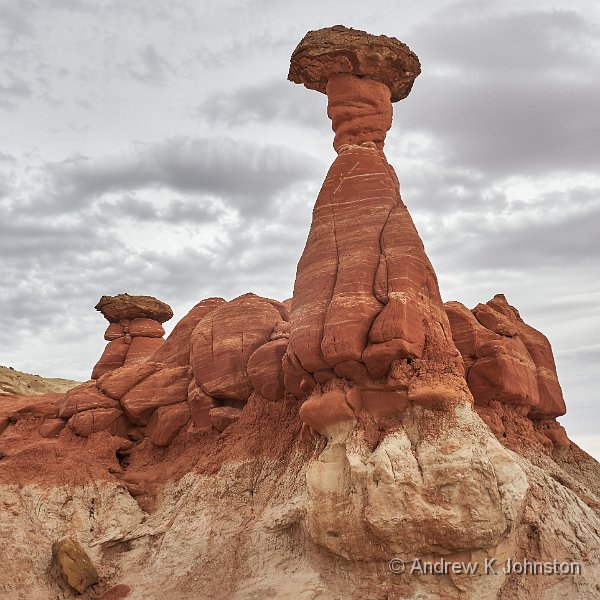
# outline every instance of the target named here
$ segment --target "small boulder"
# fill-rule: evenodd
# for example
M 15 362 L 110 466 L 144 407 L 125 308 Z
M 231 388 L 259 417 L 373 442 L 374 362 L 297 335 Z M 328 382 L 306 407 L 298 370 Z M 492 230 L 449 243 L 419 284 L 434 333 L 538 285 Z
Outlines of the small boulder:
M 256 391 L 263 397 L 269 400 L 275 401 L 283 398 L 284 391 L 282 367 L 282 359 L 286 352 L 289 341 L 285 338 L 280 339 L 272 340 L 261 346 L 250 356 L 247 366 L 247 371 L 250 382 Z
M 95 308 L 102 313 L 107 320 L 112 323 L 116 323 L 123 319 L 128 319 L 132 320 L 142 318 L 151 319 L 163 323 L 172 318 L 173 312 L 170 306 L 151 296 L 131 296 L 125 293 L 114 296 L 102 296 Z
M 230 425 L 238 420 L 241 415 L 242 411 L 241 409 L 227 406 L 210 409 L 209 414 L 213 427 L 219 431 L 222 432 Z
M 210 416 L 210 410 L 216 407 L 214 399 L 206 394 L 196 385 L 194 380 L 194 385 L 188 393 L 188 404 L 190 405 L 191 417 L 194 427 L 199 428 L 210 428 L 212 424 Z
M 147 425 L 153 412 L 159 407 L 187 401 L 188 384 L 191 378 L 188 367 L 163 368 L 153 373 L 127 392 L 121 399 L 121 406 L 131 422 L 136 425 Z
M 98 574 L 92 562 L 84 550 L 78 542 L 68 537 L 66 537 L 52 544 L 52 568 L 55 572 L 58 578 L 79 593 L 83 593 L 88 588 L 98 582 Z
M 129 327 L 129 332 L 132 337 L 138 337 L 161 338 L 164 336 L 165 332 L 163 327 L 159 322 L 152 319 L 139 318 L 131 320 Z
M 116 408 L 97 408 L 75 414 L 68 422 L 71 429 L 76 435 L 83 437 L 88 437 L 93 433 L 106 430 L 115 435 L 126 437 L 129 426 L 127 420 L 122 411 Z
M 112 399 L 119 400 L 130 390 L 156 371 L 159 367 L 154 363 L 145 362 L 137 364 L 125 366 L 104 375 L 98 379 L 96 385 L 101 391 Z
M 68 391 L 67 395 L 56 403 L 58 414 L 52 416 L 57 416 L 63 419 L 69 419 L 74 415 L 81 412 L 93 409 L 102 408 L 120 408 L 118 401 L 106 396 L 99 390 L 95 381 L 90 381 Z
M 59 419 L 45 419 L 39 430 L 42 437 L 47 438 L 52 438 L 57 437 L 64 428 L 66 424 L 65 420 Z

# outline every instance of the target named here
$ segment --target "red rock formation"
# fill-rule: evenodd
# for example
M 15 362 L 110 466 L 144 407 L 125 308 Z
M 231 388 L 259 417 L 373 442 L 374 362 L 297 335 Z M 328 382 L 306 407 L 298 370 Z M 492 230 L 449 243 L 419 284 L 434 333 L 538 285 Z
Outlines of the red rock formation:
M 129 420 L 136 425 L 147 425 L 154 411 L 160 407 L 175 404 L 186 401 L 188 387 L 191 377 L 190 367 L 168 367 L 157 370 L 125 393 L 120 402 Z
M 154 445 L 159 446 L 166 446 L 170 444 L 175 436 L 190 420 L 190 405 L 186 401 L 171 405 L 162 406 L 153 413 L 146 430 L 146 434 Z
M 161 324 L 174 316 L 171 308 L 166 304 L 150 296 L 131 296 L 127 294 L 121 294 L 117 296 L 103 296 L 95 307 L 110 322 L 104 336 L 108 343 L 101 357 L 92 372 L 92 379 L 96 379 L 126 364 L 132 364 L 144 360 L 163 345 L 164 330 Z
M 397 40 L 336 27 L 309 33 L 294 53 L 289 78 L 328 94 L 337 157 L 318 197 L 307 245 L 299 265 L 294 300 L 282 303 L 248 294 L 230 301 L 212 297 L 194 306 L 163 343 L 161 320 L 171 315 L 166 305 L 148 297 L 104 297 L 98 305 L 110 321 L 105 337 L 109 343 L 96 378 L 65 393 L 27 398 L 0 396 L 0 533 L 0 573 L 0 590 L 8 599 L 25 593 L 34 600 L 65 595 L 48 575 L 50 538 L 76 535 L 98 569 L 85 594 L 95 598 L 149 597 L 218 598 L 436 598 L 447 600 L 504 600 L 567 596 L 595 600 L 600 571 L 600 465 L 572 444 L 554 417 L 565 411 L 550 346 L 543 335 L 527 325 L 501 295 L 470 310 L 458 303 L 441 303 L 435 274 L 399 192 L 398 182 L 382 151 L 391 122 L 391 103 L 407 95 L 420 68 L 416 56 Z M 583 563 L 582 577 L 457 576 L 450 574 L 394 576 L 387 571 L 390 558 L 467 560 L 482 567 L 487 559 L 551 560 L 565 558 Z
M 219 298 L 210 298 L 200 302 L 193 307 L 186 316 L 177 323 L 164 345 L 160 349 L 155 352 L 154 358 L 157 362 L 172 366 L 185 366 L 190 365 L 190 358 L 191 336 L 193 330 L 199 322 L 217 307 L 226 303 L 225 299 Z
M 215 398 L 246 401 L 253 389 L 247 375 L 246 368 L 249 360 L 253 353 L 269 341 L 274 328 L 282 319 L 282 314 L 287 312 L 281 304 L 251 294 L 247 294 L 218 307 L 198 323 L 191 336 L 191 363 L 195 378 L 207 394 Z
M 283 396 L 282 357 L 286 351 L 289 332 L 288 309 L 283 303 L 247 294 L 228 302 L 218 298 L 211 298 L 198 303 L 177 325 L 166 341 L 150 335 L 159 335 L 158 322 L 146 317 L 136 317 L 129 322 L 134 325 L 126 363 L 104 373 L 99 378 L 77 386 L 63 395 L 50 396 L 46 404 L 41 397 L 34 405 L 22 403 L 5 405 L 6 417 L 0 409 L 0 424 L 5 428 L 18 418 L 33 416 L 46 417 L 39 430 L 44 437 L 52 437 L 59 434 L 66 422 L 73 433 L 84 438 L 101 431 L 140 441 L 146 437 L 156 446 L 168 446 L 177 434 L 189 425 L 197 429 L 214 428 L 221 432 L 239 417 L 240 409 L 254 391 L 265 400 L 279 401 Z M 136 340 L 161 342 L 157 350 L 134 360 L 129 360 Z M 135 317 L 136 311 L 121 301 L 120 309 Z M 119 333 L 112 322 L 107 337 L 113 337 Z M 113 306 L 110 313 L 111 319 L 119 316 Z M 124 343 L 122 337 L 113 340 L 108 344 Z M 149 314 L 148 303 L 144 300 L 145 314 Z
M 465 368 L 465 376 L 476 405 L 486 406 L 495 401 L 515 406 L 518 411 L 534 419 L 552 419 L 565 414 L 566 409 L 550 344 L 545 336 L 524 322 L 516 309 L 508 304 L 504 295 L 499 294 L 485 304 L 479 304 L 471 311 L 458 302 L 447 302 L 445 306 L 451 325 L 453 338 L 463 357 Z
M 222 432 L 230 425 L 239 419 L 242 411 L 238 408 L 227 406 L 217 407 L 210 410 L 209 414 L 211 423 L 218 431 Z
M 296 83 L 302 83 L 309 89 L 325 93 L 327 85 L 332 75 L 349 73 L 361 77 L 366 77 L 383 83 L 389 88 L 392 102 L 404 99 L 410 93 L 414 81 L 421 71 L 419 59 L 407 46 L 395 38 L 382 35 L 371 35 L 359 30 L 338 25 L 333 27 L 307 32 L 292 54 L 288 79 Z
M 447 302 L 445 306 L 451 326 L 453 338 L 463 357 L 466 381 L 473 396 L 477 412 L 495 435 L 505 443 L 508 434 L 505 425 L 507 418 L 521 423 L 520 436 L 529 436 L 529 444 L 540 444 L 548 450 L 561 452 L 573 445 L 555 418 L 565 414 L 566 408 L 558 378 L 550 343 L 545 336 L 524 322 L 515 308 L 508 304 L 504 295 L 499 294 L 485 304 L 479 304 L 471 311 L 459 302 Z
M 309 237 L 298 267 L 292 303 L 290 341 L 285 360 L 285 385 L 294 395 L 307 396 L 318 385 L 341 377 L 363 388 L 394 390 L 430 401 L 429 395 L 443 396 L 450 401 L 464 397 L 461 373 L 434 272 L 407 209 L 401 200 L 398 181 L 382 150 L 392 118 L 391 102 L 406 97 L 420 69 L 417 57 L 401 42 L 339 27 L 310 32 L 299 45 L 292 57 L 289 79 L 328 94 L 328 114 L 335 132 L 334 147 L 339 154 L 329 171 L 315 205 Z M 315 425 L 316 403 L 328 401 L 317 391 L 302 409 Z M 402 382 L 392 376 L 393 365 L 400 360 L 409 370 Z M 391 400 L 397 407 L 405 404 Z

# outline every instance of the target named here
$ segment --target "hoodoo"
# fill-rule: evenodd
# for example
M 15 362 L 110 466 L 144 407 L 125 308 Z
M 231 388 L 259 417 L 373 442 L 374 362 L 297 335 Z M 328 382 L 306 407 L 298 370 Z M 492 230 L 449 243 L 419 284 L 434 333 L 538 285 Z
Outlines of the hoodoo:
M 459 354 L 453 342 L 435 274 L 407 208 L 401 198 L 397 176 L 383 153 L 385 137 L 392 123 L 392 102 L 406 98 L 421 68 L 417 56 L 400 41 L 338 26 L 308 33 L 292 55 L 289 79 L 328 95 L 328 112 L 335 135 L 333 144 L 338 155 L 328 173 L 316 203 L 306 247 L 298 265 L 292 305 L 290 342 L 286 358 L 286 380 L 289 387 L 303 395 L 312 394 L 300 413 L 317 430 L 325 428 L 332 414 L 329 404 L 338 402 L 340 414 L 350 414 L 337 392 L 349 382 L 354 400 L 367 410 L 372 402 L 377 413 L 398 414 L 408 400 L 448 405 L 467 398 Z
M 127 294 L 122 294 L 115 296 L 103 296 L 95 307 L 110 322 L 104 336 L 108 343 L 100 359 L 93 369 L 91 379 L 97 379 L 104 374 L 124 365 L 139 362 L 147 358 L 164 343 L 163 337 L 165 333 L 162 324 L 173 317 L 172 309 L 166 304 L 150 296 L 131 296 Z

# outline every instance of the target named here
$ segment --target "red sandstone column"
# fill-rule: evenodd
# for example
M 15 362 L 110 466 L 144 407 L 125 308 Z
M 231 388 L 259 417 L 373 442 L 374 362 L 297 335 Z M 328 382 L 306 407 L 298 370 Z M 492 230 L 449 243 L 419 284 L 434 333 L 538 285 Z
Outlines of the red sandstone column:
M 292 56 L 289 79 L 328 95 L 328 112 L 335 135 L 333 145 L 338 154 L 327 175 L 315 205 L 308 239 L 297 270 L 291 313 L 290 343 L 284 362 L 286 388 L 297 396 L 310 396 L 300 415 L 318 430 L 319 423 L 307 414 L 311 407 L 322 406 L 330 389 L 354 387 L 354 411 L 364 408 L 365 391 L 378 391 L 375 403 L 399 407 L 420 396 L 465 398 L 459 355 L 453 343 L 434 272 L 412 220 L 400 196 L 398 180 L 383 151 L 385 136 L 392 123 L 392 103 L 406 97 L 421 69 L 417 58 L 404 44 L 392 38 L 372 35 L 338 26 L 313 32 L 306 35 Z M 341 406 L 336 419 L 348 409 Z

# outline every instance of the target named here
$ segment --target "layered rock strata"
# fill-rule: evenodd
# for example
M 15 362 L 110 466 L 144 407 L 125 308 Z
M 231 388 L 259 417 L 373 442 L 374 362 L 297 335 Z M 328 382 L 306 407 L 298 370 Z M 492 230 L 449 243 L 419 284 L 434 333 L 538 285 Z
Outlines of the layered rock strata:
M 352 30 L 336 27 L 308 34 L 293 54 L 289 78 L 328 94 L 328 113 L 335 133 L 334 146 L 338 155 L 328 173 L 316 203 L 306 247 L 298 265 L 291 314 L 290 344 L 284 361 L 286 384 L 292 392 L 305 397 L 320 385 L 342 378 L 362 388 L 390 394 L 390 402 L 403 403 L 399 396 L 428 396 L 436 386 L 438 397 L 446 388 L 454 400 L 466 399 L 458 353 L 452 341 L 448 322 L 440 296 L 436 277 L 408 211 L 400 196 L 398 179 L 383 152 L 384 139 L 393 119 L 391 100 L 406 96 L 420 69 L 418 59 L 406 46 L 396 41 L 384 45 L 384 39 Z M 397 81 L 389 72 L 397 73 L 398 64 L 402 64 L 403 94 L 397 91 Z M 345 42 L 345 60 L 354 67 L 350 73 L 338 65 Z M 408 383 L 417 369 L 422 376 Z
M 564 415 L 566 408 L 550 343 L 544 335 L 523 321 L 517 309 L 510 305 L 503 294 L 498 294 L 485 304 L 479 304 L 471 311 L 458 302 L 449 302 L 445 304 L 452 330 L 452 336 L 463 358 L 465 370 L 465 377 L 477 405 L 485 406 L 494 400 L 515 406 L 525 414 L 535 419 L 549 419 Z
M 509 304 L 503 294 L 498 294 L 485 304 L 479 304 L 471 310 L 458 302 L 452 301 L 445 304 L 451 326 L 453 338 L 463 358 L 466 381 L 473 396 L 477 412 L 497 436 L 507 435 L 502 416 L 507 411 L 526 417 L 533 427 L 538 441 L 545 446 L 559 450 L 569 447 L 571 443 L 563 427 L 555 419 L 565 414 L 566 407 L 557 373 L 551 345 L 543 334 L 524 322 L 517 309 Z

